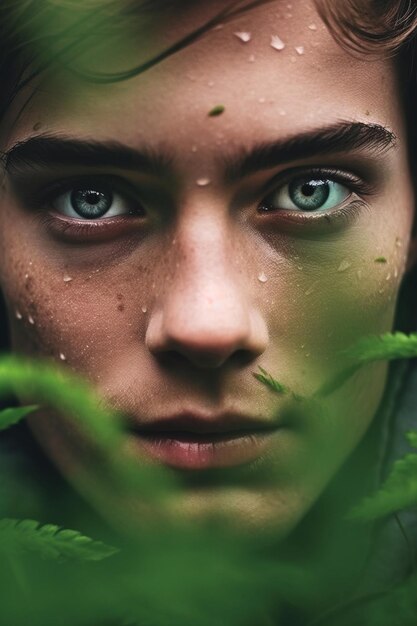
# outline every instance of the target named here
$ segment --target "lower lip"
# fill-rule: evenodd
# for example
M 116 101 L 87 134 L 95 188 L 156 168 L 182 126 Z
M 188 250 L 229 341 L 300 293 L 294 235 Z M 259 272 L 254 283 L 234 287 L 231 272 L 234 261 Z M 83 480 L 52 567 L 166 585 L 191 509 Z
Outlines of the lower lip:
M 241 434 L 234 434 L 199 437 L 188 434 L 168 435 L 164 436 L 160 433 L 134 436 L 141 452 L 145 453 L 149 458 L 171 468 L 190 470 L 200 470 L 212 468 L 224 468 L 237 466 L 249 463 L 255 460 L 265 453 L 276 431 L 266 431 Z

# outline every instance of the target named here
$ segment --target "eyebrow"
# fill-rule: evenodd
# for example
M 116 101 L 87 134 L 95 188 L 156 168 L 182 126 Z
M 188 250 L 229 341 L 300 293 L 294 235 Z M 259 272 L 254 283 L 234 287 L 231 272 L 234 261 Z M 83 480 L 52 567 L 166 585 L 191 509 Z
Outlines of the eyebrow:
M 239 149 L 237 155 L 222 155 L 221 159 L 225 173 L 224 178 L 228 185 L 259 171 L 266 170 L 288 162 L 335 153 L 366 149 L 380 154 L 396 145 L 396 136 L 392 131 L 381 125 L 342 121 L 333 125 L 305 132 L 275 141 L 261 143 L 249 149 L 244 147 Z M 149 148 L 135 149 L 118 142 L 105 142 L 72 138 L 64 136 L 40 135 L 15 144 L 2 158 L 6 171 L 12 173 L 26 167 L 35 168 L 39 166 L 60 167 L 106 167 L 137 171 L 147 175 L 163 177 L 173 172 L 174 157 L 166 151 Z
M 163 176 L 172 170 L 172 157 L 165 151 L 158 151 L 148 147 L 138 150 L 115 141 L 105 142 L 72 138 L 72 137 L 49 135 L 34 136 L 16 144 L 7 152 L 3 154 L 3 161 L 5 169 L 10 173 L 28 167 L 44 166 L 49 167 L 106 167 L 137 171 L 148 175 Z
M 273 142 L 266 142 L 246 151 L 239 159 L 228 158 L 226 162 L 226 179 L 231 183 L 262 170 L 269 169 L 285 163 L 315 157 L 343 152 L 359 151 L 364 149 L 381 154 L 388 149 L 396 146 L 396 136 L 392 131 L 381 125 L 358 122 L 343 122 L 299 134 Z

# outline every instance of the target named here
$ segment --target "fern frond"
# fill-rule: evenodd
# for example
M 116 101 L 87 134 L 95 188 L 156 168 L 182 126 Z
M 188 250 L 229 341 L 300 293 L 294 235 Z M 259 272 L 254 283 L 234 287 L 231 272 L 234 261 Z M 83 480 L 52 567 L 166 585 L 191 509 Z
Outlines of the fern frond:
M 354 361 L 364 363 L 375 361 L 401 359 L 417 357 L 417 333 L 407 335 L 400 332 L 388 333 L 378 336 L 365 337 L 362 339 L 351 348 L 343 353 Z
M 285 394 L 289 391 L 285 386 L 280 383 L 275 379 L 263 368 L 259 366 L 260 373 L 253 372 L 253 375 L 257 380 L 266 386 L 270 389 L 275 393 L 280 394 Z
M 17 423 L 29 414 L 40 408 L 36 405 L 23 407 L 11 408 L 6 409 L 0 412 L 0 431 L 4 430 Z
M 99 561 L 114 555 L 118 550 L 99 541 L 95 541 L 77 531 L 64 529 L 52 524 L 41 525 L 38 521 L 28 519 L 20 520 L 5 518 L 0 520 L 0 552 L 9 553 L 35 552 L 44 559 Z
M 417 505 L 417 454 L 413 453 L 405 456 L 394 463 L 391 473 L 380 490 L 373 495 L 364 499 L 363 502 L 356 507 L 351 512 L 350 517 L 365 521 L 369 521 L 381 518 L 404 509 Z

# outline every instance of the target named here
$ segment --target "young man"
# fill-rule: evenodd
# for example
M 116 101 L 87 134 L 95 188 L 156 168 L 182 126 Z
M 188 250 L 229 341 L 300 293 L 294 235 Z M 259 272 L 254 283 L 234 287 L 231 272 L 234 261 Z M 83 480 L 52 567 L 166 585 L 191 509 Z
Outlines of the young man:
M 227 12 L 199 37 L 186 38 L 232 5 L 218 0 L 208 3 L 167 3 L 135 13 L 131 2 L 128 17 L 111 14 L 74 50 L 61 62 L 51 58 L 63 36 L 39 51 L 38 59 L 51 63 L 13 96 L 1 125 L 1 150 L 6 154 L 0 216 L 0 282 L 7 306 L 12 350 L 29 356 L 52 358 L 91 381 L 110 405 L 125 413 L 130 430 L 128 449 L 142 463 L 161 464 L 184 478 L 184 488 L 172 507 L 191 520 L 220 514 L 233 523 L 254 529 L 273 528 L 278 537 L 289 537 L 313 509 L 332 481 L 355 468 L 366 473 L 355 483 L 352 501 L 371 490 L 382 437 L 379 409 L 387 383 L 387 365 L 365 367 L 325 400 L 321 412 L 312 414 L 296 398 L 310 396 L 348 362 L 342 353 L 362 336 L 393 330 L 400 284 L 414 264 L 416 246 L 412 234 L 414 199 L 402 87 L 396 59 L 376 54 L 371 60 L 349 53 L 336 42 L 313 2 L 265 2 L 230 19 Z M 64 476 L 84 475 L 83 494 L 115 524 L 134 526 L 141 522 L 141 502 L 122 502 L 103 478 L 91 442 L 85 442 L 65 420 L 42 410 L 29 420 L 31 432 Z M 262 366 L 292 393 L 274 393 L 252 376 Z M 129 70 L 177 46 L 178 50 L 135 77 Z M 83 17 L 85 7 L 58 22 L 64 33 Z

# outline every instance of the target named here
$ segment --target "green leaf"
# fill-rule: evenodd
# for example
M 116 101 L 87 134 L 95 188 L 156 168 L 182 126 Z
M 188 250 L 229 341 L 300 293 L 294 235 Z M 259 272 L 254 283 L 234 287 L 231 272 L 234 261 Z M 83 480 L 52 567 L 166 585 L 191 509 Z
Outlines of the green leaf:
M 77 531 L 64 529 L 52 524 L 41 525 L 38 521 L 28 519 L 20 520 L 5 518 L 0 520 L 0 552 L 12 553 L 34 552 L 45 559 L 99 561 L 114 555 L 118 550 L 99 541 L 95 541 Z
M 375 259 L 375 263 L 380 263 L 384 264 L 387 263 L 387 259 L 385 257 L 381 256 Z
M 369 521 L 381 518 L 404 509 L 417 505 L 417 454 L 413 453 L 407 455 L 393 464 L 392 471 L 379 491 L 363 500 L 363 502 L 353 509 L 350 514 L 351 518 L 359 519 L 365 521 Z M 413 437 L 417 437 L 417 432 Z
M 363 363 L 382 360 L 390 360 L 408 358 L 412 358 L 417 356 L 417 332 L 409 335 L 398 332 L 396 333 L 388 333 L 383 335 L 366 337 L 362 339 L 351 348 L 343 353 L 354 361 Z
M 417 448 L 417 431 L 411 431 L 406 434 L 408 441 L 412 447 Z
M 17 423 L 29 414 L 33 412 L 39 408 L 36 404 L 31 406 L 22 407 L 14 408 L 9 408 L 4 410 L 0 412 L 0 431 L 4 430 Z
M 219 116 L 224 113 L 225 109 L 225 106 L 223 105 L 218 105 L 213 108 L 212 108 L 208 114 L 211 117 L 215 117 Z
M 269 388 L 275 393 L 284 394 L 288 392 L 288 390 L 285 386 L 280 383 L 269 374 L 266 370 L 259 366 L 260 373 L 253 373 L 254 377 L 260 382 Z

